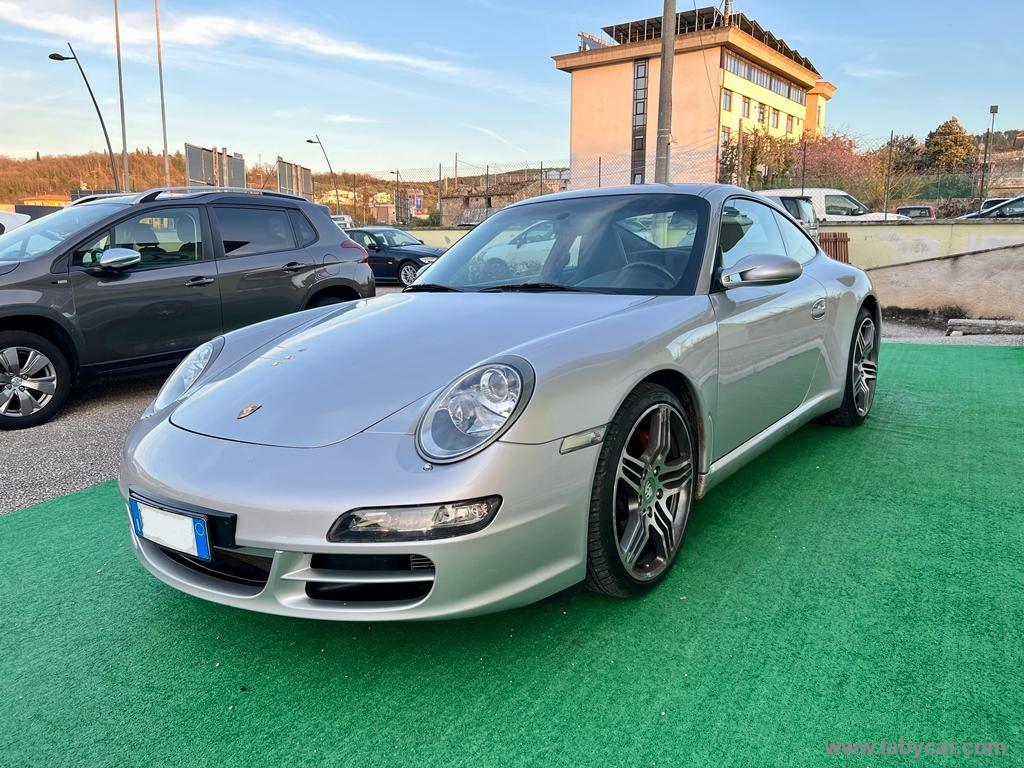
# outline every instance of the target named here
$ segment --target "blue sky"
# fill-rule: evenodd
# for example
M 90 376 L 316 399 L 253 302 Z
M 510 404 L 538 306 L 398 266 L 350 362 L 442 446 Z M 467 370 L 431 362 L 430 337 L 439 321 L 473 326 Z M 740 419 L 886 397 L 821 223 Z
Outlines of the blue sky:
M 395 0 L 390 4 L 348 0 L 325 2 L 162 0 L 161 7 L 170 146 L 178 150 L 185 141 L 242 152 L 249 162 L 284 158 L 322 170 L 318 148 L 303 141 L 319 132 L 337 170 L 420 168 L 450 163 L 455 151 L 467 163 L 559 159 L 568 157 L 569 76 L 554 69 L 550 55 L 576 50 L 576 32 L 661 13 L 658 0 Z M 997 128 L 1024 128 L 1024 102 L 1006 103 L 1020 89 L 1018 68 L 1002 66 L 1020 58 L 1019 24 L 973 23 L 962 3 L 935 1 L 824 3 L 819 0 L 735 0 L 734 8 L 748 14 L 805 54 L 839 89 L 829 108 L 829 125 L 879 143 L 893 130 L 921 135 L 954 113 L 973 132 L 986 128 L 989 104 L 1002 102 Z M 66 154 L 101 148 L 102 139 L 74 64 L 47 61 L 46 55 L 69 39 L 78 51 L 97 92 L 117 150 L 120 142 L 110 0 L 0 0 L 0 97 L 3 103 L 0 155 Z M 161 146 L 151 0 L 121 0 L 129 147 Z

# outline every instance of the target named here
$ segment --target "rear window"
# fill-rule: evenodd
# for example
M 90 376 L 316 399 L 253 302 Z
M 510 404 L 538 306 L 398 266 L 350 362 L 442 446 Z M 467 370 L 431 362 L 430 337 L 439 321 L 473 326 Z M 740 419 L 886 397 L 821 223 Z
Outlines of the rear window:
M 295 236 L 285 210 L 256 207 L 214 207 L 214 214 L 223 246 L 224 254 L 229 257 L 260 254 L 294 249 L 296 245 Z
M 784 207 L 790 215 L 797 219 L 806 223 L 813 223 L 815 219 L 813 208 L 809 200 L 798 198 L 782 198 L 782 202 Z

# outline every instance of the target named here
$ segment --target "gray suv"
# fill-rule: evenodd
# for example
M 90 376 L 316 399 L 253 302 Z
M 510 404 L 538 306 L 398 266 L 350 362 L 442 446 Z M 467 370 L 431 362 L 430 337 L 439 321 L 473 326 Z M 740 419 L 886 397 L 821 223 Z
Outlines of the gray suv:
M 326 209 L 295 196 L 250 190 L 204 189 L 154 189 L 138 194 L 85 198 L 64 209 L 34 221 L 0 237 L 0 430 L 30 427 L 50 419 L 62 406 L 76 380 L 85 376 L 168 366 L 211 337 L 240 327 L 299 310 L 373 296 L 376 288 L 365 250 L 335 226 Z

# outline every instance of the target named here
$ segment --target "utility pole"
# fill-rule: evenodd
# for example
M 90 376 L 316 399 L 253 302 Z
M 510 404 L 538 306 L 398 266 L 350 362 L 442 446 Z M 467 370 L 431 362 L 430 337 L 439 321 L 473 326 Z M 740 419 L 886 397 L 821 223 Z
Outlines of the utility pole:
M 662 24 L 662 39 L 661 62 L 655 166 L 655 183 L 665 183 L 669 182 L 669 153 L 671 137 L 672 99 L 672 87 L 674 52 L 676 25 L 676 0 L 664 0 Z
M 988 171 L 989 158 L 991 138 L 994 128 L 995 117 L 998 112 L 998 105 L 990 105 L 991 123 L 990 128 L 986 135 L 984 145 L 984 154 L 980 190 L 980 197 L 984 198 L 986 195 L 986 184 L 990 182 L 991 175 Z
M 887 163 L 886 167 L 883 209 L 883 220 L 887 222 L 888 214 L 892 160 L 894 137 L 894 131 L 891 131 L 887 157 Z
M 157 57 L 160 101 L 163 142 L 163 160 L 165 185 L 171 187 L 169 156 L 168 151 L 167 131 L 162 60 L 162 52 L 159 15 L 159 0 L 154 0 L 154 8 L 156 39 L 156 49 Z
M 123 78 L 119 22 L 118 0 L 113 0 L 113 4 L 115 28 L 115 38 L 120 110 L 122 141 L 122 160 L 123 170 L 122 189 L 130 192 L 129 169 L 126 133 L 126 125 Z

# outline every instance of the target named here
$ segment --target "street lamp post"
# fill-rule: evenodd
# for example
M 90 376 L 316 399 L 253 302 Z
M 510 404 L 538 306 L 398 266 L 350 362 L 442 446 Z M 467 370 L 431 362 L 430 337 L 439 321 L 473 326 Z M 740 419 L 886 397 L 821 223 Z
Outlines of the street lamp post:
M 321 149 L 330 172 L 335 193 L 335 213 L 340 215 L 340 194 L 336 178 L 328 156 L 322 142 L 317 134 L 315 134 L 315 139 L 306 139 L 307 143 L 319 145 Z
M 395 219 L 395 223 L 398 224 L 404 223 L 400 220 L 399 213 L 399 204 L 400 190 L 399 186 L 400 180 L 400 171 L 396 169 L 395 171 L 390 171 L 391 174 L 395 175 L 395 190 L 394 197 Z
M 994 129 L 994 124 L 996 116 L 998 112 L 998 105 L 990 105 L 991 122 L 990 128 L 985 137 L 984 149 L 984 153 L 980 194 L 981 198 L 986 197 L 986 185 L 991 181 L 991 174 L 988 168 L 989 162 L 990 146 Z
M 48 58 L 55 61 L 65 61 L 72 60 L 76 63 L 84 82 L 97 114 L 105 140 L 108 154 L 115 191 L 121 191 L 117 172 L 108 132 L 103 117 L 92 89 L 80 62 L 69 41 L 68 47 L 72 55 L 68 56 L 58 53 L 51 53 Z
M 159 15 L 159 0 L 154 0 L 154 9 L 156 42 L 161 116 L 163 145 L 163 159 L 165 186 L 171 187 L 167 132 L 162 57 L 162 52 Z
M 130 191 L 129 168 L 126 133 L 126 125 L 123 78 L 118 0 L 113 0 L 113 5 L 115 28 L 115 45 L 117 65 L 119 94 L 121 127 L 123 176 L 123 190 Z

